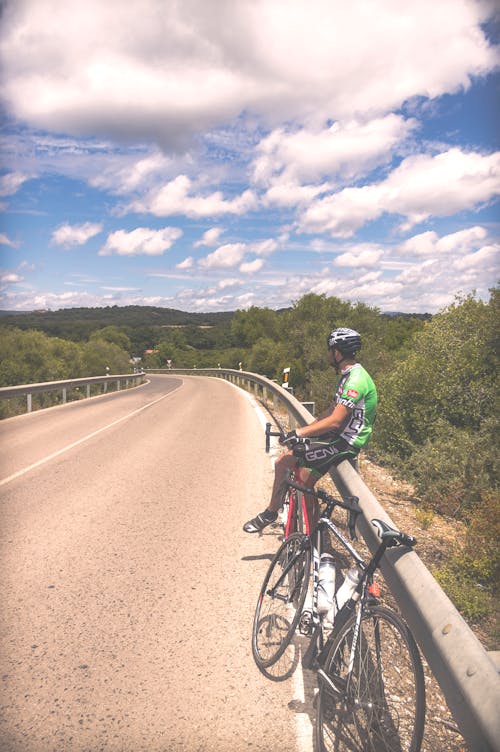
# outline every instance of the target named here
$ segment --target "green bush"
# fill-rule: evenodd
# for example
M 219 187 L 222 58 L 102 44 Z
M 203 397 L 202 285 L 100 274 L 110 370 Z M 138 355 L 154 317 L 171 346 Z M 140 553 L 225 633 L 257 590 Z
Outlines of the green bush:
M 498 486 L 498 456 L 496 450 L 496 422 L 488 418 L 478 431 L 468 431 L 455 428 L 444 420 L 437 421 L 435 427 L 435 436 L 419 446 L 414 446 L 411 456 L 399 465 L 400 469 L 413 484 L 417 496 L 422 499 L 426 506 L 438 512 L 452 516 L 467 517 L 467 512 L 478 504 L 485 493 Z
M 96 336 L 86 343 L 77 343 L 49 336 L 39 331 L 8 328 L 1 328 L 0 333 L 0 386 L 13 386 L 23 384 L 38 383 L 106 374 L 106 366 L 112 373 L 126 373 L 131 370 L 128 353 L 117 344 Z
M 498 586 L 500 574 L 500 518 L 498 512 L 498 495 L 491 493 L 484 493 L 477 505 L 468 515 L 465 542 L 463 546 L 454 550 L 445 564 L 432 572 L 450 598 L 465 617 L 473 621 L 480 621 L 488 616 L 498 632 Z M 493 641 L 499 635 L 493 635 Z
M 470 560 L 466 557 L 457 555 L 441 567 L 433 570 L 432 574 L 453 603 L 465 618 L 475 622 L 479 621 L 492 612 L 492 595 L 474 578 Z
M 483 493 L 498 486 L 498 462 L 495 452 L 497 420 L 495 408 L 498 388 L 498 369 L 497 334 L 498 296 L 495 290 L 488 305 L 471 295 L 458 301 L 428 322 L 412 339 L 413 345 L 407 357 L 381 376 L 378 381 L 380 401 L 373 448 L 378 455 L 397 465 L 400 472 L 415 484 L 417 494 L 432 508 L 442 513 L 463 515 L 477 503 Z

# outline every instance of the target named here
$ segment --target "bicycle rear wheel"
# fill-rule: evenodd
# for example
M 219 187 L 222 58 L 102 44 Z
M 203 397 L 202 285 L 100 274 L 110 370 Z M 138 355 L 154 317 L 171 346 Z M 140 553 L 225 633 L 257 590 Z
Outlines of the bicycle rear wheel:
M 353 659 L 352 673 L 348 679 L 348 671 L 356 625 L 355 616 L 351 617 L 335 638 L 323 669 L 318 675 L 320 689 L 319 693 L 316 724 L 317 749 L 322 752 L 416 752 L 420 750 L 424 730 L 425 710 L 425 689 L 422 665 L 417 646 L 407 627 L 397 614 L 381 606 L 365 607 Z
M 284 541 L 278 550 L 268 570 L 259 595 L 254 617 L 252 640 L 252 649 L 254 658 L 260 669 L 269 668 L 281 657 L 291 641 L 300 618 L 308 587 L 311 557 L 311 546 L 309 538 L 298 533 L 294 533 Z

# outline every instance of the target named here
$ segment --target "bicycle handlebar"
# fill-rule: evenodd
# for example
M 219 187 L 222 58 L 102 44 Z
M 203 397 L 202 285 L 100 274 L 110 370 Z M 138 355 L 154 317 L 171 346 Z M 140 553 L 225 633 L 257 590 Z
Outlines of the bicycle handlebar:
M 271 431 L 271 424 L 266 422 L 266 429 L 265 433 L 266 437 L 266 453 L 269 453 L 270 449 L 270 437 L 279 437 L 280 445 L 285 443 L 285 434 L 283 430 L 274 431 L 276 432 Z M 308 446 L 310 442 L 310 438 L 289 437 L 286 442 L 292 450 L 299 446 L 304 447 Z
M 266 443 L 265 445 L 266 449 L 266 453 L 269 453 L 270 449 L 270 437 L 273 436 L 284 438 L 284 434 L 282 431 L 274 432 L 271 431 L 271 427 L 272 427 L 271 423 L 266 423 L 266 429 L 265 433 L 266 437 Z

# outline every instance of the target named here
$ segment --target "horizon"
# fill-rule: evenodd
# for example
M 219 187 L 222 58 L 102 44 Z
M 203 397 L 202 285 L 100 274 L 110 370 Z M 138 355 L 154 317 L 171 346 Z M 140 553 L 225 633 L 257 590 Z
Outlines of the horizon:
M 499 12 L 490 0 L 409 0 L 398 9 L 391 0 L 344 3 L 339 0 L 258 0 L 249 4 L 193 0 L 185 7 L 170 0 L 89 1 L 83 6 L 75 0 L 7 0 L 2 4 L 0 108 L 4 117 L 0 179 L 2 309 L 14 312 L 137 305 L 170 308 L 188 313 L 223 313 L 252 307 L 287 308 L 309 291 L 361 303 L 389 312 L 434 314 L 473 290 L 485 301 L 499 277 L 500 135 L 497 128 L 500 86 Z
M 15 315 L 32 314 L 55 313 L 63 313 L 76 310 L 97 310 L 111 308 L 125 308 L 129 307 L 148 308 L 153 308 L 163 310 L 170 310 L 179 313 L 202 316 L 205 315 L 215 315 L 234 314 L 239 311 L 244 309 L 230 309 L 211 311 L 191 311 L 173 308 L 170 306 L 155 306 L 148 304 L 127 303 L 121 304 L 114 303 L 112 304 L 89 306 L 74 306 L 55 309 L 48 308 L 15 310 L 0 308 L 0 315 Z M 428 311 L 420 312 L 414 312 L 394 310 L 388 311 L 382 310 L 378 310 L 379 315 L 386 315 L 395 316 L 399 315 L 408 316 L 430 316 L 435 315 Z M 293 305 L 269 309 L 276 313 L 293 309 Z M 259 308 L 269 308 L 269 306 L 255 306 Z

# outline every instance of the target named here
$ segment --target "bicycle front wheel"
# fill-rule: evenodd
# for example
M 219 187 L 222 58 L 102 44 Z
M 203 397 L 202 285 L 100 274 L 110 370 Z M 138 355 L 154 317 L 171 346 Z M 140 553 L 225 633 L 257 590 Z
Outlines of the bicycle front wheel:
M 255 661 L 261 669 L 270 667 L 281 657 L 291 641 L 300 618 L 308 587 L 311 557 L 311 546 L 309 538 L 298 533 L 294 533 L 284 541 L 278 550 L 268 570 L 260 592 L 255 612 L 252 637 L 252 648 Z
M 354 651 L 352 647 L 356 632 L 356 617 L 351 617 L 335 638 L 323 669 L 317 674 L 320 688 L 316 724 L 317 748 L 322 752 L 419 752 L 422 742 L 425 714 L 425 689 L 422 665 L 417 646 L 407 627 L 397 614 L 381 606 L 365 607 Z M 349 674 L 350 661 L 353 669 Z

